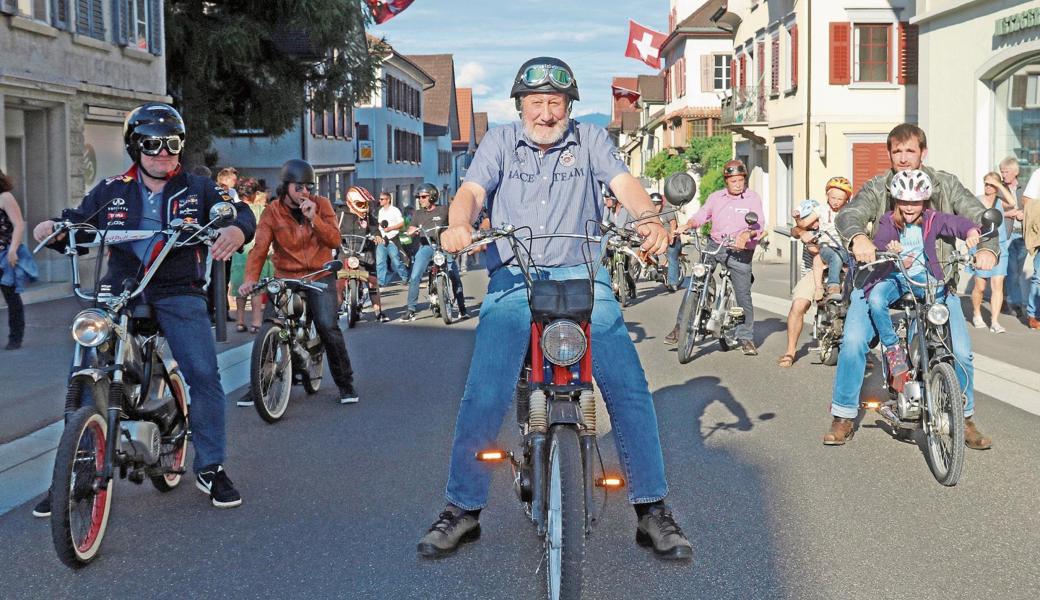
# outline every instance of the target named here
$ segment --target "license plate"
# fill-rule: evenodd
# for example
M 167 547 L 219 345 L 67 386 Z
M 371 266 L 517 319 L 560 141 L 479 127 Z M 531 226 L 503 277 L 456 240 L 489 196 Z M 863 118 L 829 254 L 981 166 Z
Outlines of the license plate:
M 367 280 L 369 276 L 367 270 L 357 269 L 345 269 L 338 272 L 338 279 L 358 279 Z

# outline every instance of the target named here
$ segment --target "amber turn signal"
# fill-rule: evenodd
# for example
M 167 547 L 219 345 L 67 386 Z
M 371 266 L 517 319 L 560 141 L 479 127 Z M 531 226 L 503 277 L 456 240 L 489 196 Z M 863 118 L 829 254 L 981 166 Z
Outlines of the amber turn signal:
M 618 476 L 604 476 L 596 479 L 595 485 L 598 487 L 610 489 L 618 489 L 624 487 L 625 484 L 624 479 Z
M 485 450 L 477 453 L 476 455 L 476 459 L 481 462 L 499 462 L 505 460 L 509 455 L 506 451 L 500 450 Z

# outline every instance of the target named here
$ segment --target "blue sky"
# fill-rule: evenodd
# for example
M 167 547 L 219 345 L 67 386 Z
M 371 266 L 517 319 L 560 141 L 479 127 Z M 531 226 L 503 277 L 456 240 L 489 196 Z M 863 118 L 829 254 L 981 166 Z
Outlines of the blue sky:
M 371 27 L 370 33 L 384 38 L 401 54 L 425 54 L 450 53 L 454 55 L 457 86 L 474 88 L 475 110 L 488 112 L 490 122 L 503 123 L 517 118 L 508 94 L 517 69 L 524 60 L 538 55 L 552 55 L 563 59 L 574 69 L 581 97 L 574 110 L 575 116 L 597 112 L 610 114 L 610 83 L 613 76 L 655 74 L 654 70 L 640 62 L 624 56 L 629 18 L 658 31 L 666 30 L 669 0 L 523 0 L 517 3 L 494 0 L 416 0 L 407 10 L 382 25 Z

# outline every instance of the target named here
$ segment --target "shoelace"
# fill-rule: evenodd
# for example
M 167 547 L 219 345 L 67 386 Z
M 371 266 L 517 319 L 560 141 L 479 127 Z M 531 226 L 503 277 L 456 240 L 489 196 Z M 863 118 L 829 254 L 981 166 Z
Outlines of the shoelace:
M 662 537 L 674 534 L 682 536 L 684 535 L 681 527 L 677 524 L 669 510 L 650 511 L 648 514 L 651 520 L 657 523 L 662 534 Z
M 438 515 L 438 519 L 429 529 L 430 532 L 436 531 L 445 534 L 456 525 L 458 520 L 462 516 L 449 511 L 444 511 Z

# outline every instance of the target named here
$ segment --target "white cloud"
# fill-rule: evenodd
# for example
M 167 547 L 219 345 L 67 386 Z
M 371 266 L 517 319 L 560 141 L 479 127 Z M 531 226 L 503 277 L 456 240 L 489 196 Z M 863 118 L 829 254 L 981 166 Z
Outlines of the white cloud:
M 472 88 L 475 96 L 484 96 L 490 91 L 490 87 L 482 82 L 487 74 L 485 68 L 480 63 L 474 62 L 467 62 L 459 67 L 456 77 L 456 86 Z
M 517 111 L 513 100 L 508 98 L 502 99 L 483 99 L 473 108 L 477 112 L 487 112 L 489 122 L 503 124 L 518 120 Z

